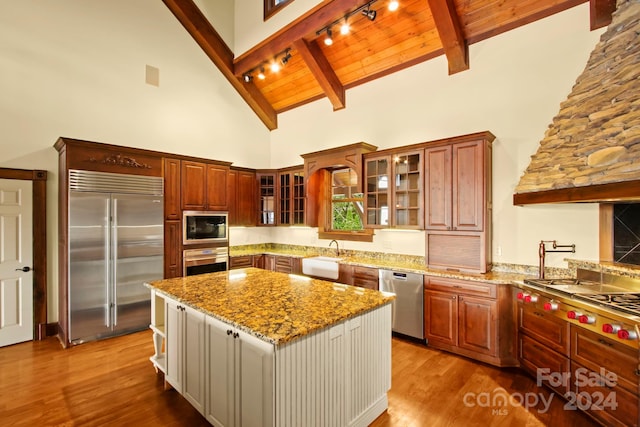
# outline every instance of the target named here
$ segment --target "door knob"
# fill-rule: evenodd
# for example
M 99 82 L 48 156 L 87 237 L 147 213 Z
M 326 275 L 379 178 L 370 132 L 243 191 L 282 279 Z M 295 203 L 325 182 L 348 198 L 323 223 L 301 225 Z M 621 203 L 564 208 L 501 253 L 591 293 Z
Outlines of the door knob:
M 27 272 L 31 271 L 31 268 L 27 266 L 24 266 L 26 267 L 18 268 L 14 271 L 20 271 Z

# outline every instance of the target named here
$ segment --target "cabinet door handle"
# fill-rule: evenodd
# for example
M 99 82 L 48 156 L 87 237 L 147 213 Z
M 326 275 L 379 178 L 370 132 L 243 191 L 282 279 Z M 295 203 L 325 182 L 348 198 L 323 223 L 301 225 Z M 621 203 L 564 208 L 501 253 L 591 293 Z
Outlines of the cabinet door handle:
M 230 329 L 226 331 L 227 333 L 227 335 L 231 335 L 233 333 L 231 329 Z
M 236 333 L 233 333 L 233 337 L 234 339 L 239 337 L 239 333 L 238 332 L 234 332 Z
M 454 296 L 452 296 L 452 300 L 455 300 L 457 298 L 454 294 Z
M 637 369 L 634 371 L 635 375 L 640 377 L 640 369 Z
M 613 345 L 613 343 L 608 342 L 601 338 L 597 340 L 599 341 L 598 342 L 609 347 L 612 347 Z

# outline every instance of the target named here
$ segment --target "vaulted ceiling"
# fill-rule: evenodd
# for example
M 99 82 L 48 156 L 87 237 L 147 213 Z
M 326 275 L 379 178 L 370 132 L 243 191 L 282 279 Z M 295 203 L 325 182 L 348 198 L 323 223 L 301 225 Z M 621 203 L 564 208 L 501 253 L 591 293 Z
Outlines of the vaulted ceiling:
M 346 89 L 366 83 L 372 80 L 442 55 L 446 55 L 449 74 L 463 72 L 474 65 L 469 63 L 468 47 L 472 44 L 586 2 L 590 3 L 592 29 L 608 25 L 615 7 L 615 0 L 400 0 L 400 7 L 392 12 L 387 9 L 388 0 L 326 0 L 307 13 L 240 56 L 236 57 L 192 0 L 162 0 L 247 103 L 270 130 L 277 129 L 277 114 L 324 97 L 328 98 L 333 109 L 338 110 L 347 107 Z M 286 51 L 292 56 L 277 73 L 271 73 L 268 68 L 273 58 L 281 64 Z M 349 19 L 350 33 L 342 36 L 339 28 L 346 15 Z M 333 43 L 330 47 L 324 43 L 327 26 L 331 26 Z M 362 14 L 363 9 L 376 10 L 376 17 L 372 21 Z M 258 79 L 261 67 L 265 69 L 265 79 Z

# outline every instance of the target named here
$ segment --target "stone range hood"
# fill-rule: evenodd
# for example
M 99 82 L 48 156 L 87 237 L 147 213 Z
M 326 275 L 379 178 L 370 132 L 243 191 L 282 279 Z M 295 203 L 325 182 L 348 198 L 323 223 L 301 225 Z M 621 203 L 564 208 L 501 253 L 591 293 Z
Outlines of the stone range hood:
M 513 197 L 515 205 L 536 203 L 640 201 L 640 0 L 619 0 L 610 24 L 593 51 L 583 72 L 578 78 L 569 96 L 560 106 L 560 111 L 551 124 L 518 184 Z

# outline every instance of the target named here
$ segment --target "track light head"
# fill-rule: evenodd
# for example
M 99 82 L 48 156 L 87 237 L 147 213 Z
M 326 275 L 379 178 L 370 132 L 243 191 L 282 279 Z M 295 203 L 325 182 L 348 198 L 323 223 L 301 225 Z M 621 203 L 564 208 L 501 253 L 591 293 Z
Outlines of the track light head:
M 326 36 L 324 40 L 325 45 L 330 46 L 333 44 L 331 28 L 327 28 L 326 32 Z
M 249 83 L 253 80 L 253 76 L 250 74 L 244 74 L 243 77 L 243 79 L 245 83 Z
M 391 11 L 395 11 L 398 9 L 399 5 L 399 4 L 398 0 L 391 0 L 388 4 L 388 10 Z
M 261 65 L 260 70 L 257 76 L 260 80 L 264 80 L 265 78 L 264 69 Z
M 362 9 L 362 14 L 366 17 L 371 21 L 374 21 L 376 18 L 377 12 L 368 8 L 363 10 Z
M 288 48 L 285 52 L 284 56 L 281 58 L 281 62 L 283 66 L 286 65 L 291 58 L 291 54 L 289 51 L 289 49 Z

